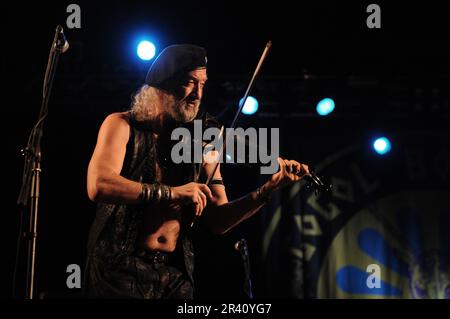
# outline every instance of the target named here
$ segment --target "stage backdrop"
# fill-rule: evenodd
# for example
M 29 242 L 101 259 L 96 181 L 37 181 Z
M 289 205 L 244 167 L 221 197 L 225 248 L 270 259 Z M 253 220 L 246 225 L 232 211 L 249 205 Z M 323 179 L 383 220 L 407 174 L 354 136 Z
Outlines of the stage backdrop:
M 265 208 L 261 222 L 264 233 L 261 245 L 263 266 L 260 276 L 264 282 L 264 295 L 274 297 L 313 298 L 450 298 L 450 140 L 448 131 L 439 129 L 439 125 L 421 130 L 391 130 L 392 151 L 384 156 L 374 154 L 370 149 L 370 135 L 349 125 L 343 128 L 339 139 L 324 135 L 314 139 L 315 149 L 308 141 L 307 135 L 296 143 L 290 142 L 284 146 L 284 151 L 296 158 L 314 158 L 306 150 L 316 150 L 316 170 L 333 184 L 333 190 L 330 196 L 317 196 L 303 184 L 297 184 L 275 198 L 269 206 Z M 347 146 L 345 136 L 351 136 L 352 143 Z

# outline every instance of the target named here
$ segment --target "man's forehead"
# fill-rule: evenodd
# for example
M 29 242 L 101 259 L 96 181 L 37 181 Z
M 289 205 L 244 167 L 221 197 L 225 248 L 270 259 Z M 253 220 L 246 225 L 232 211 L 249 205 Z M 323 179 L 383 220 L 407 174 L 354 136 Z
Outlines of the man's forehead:
M 193 78 L 200 80 L 207 80 L 207 69 L 205 68 L 199 68 L 201 69 L 196 69 L 188 72 L 187 76 Z

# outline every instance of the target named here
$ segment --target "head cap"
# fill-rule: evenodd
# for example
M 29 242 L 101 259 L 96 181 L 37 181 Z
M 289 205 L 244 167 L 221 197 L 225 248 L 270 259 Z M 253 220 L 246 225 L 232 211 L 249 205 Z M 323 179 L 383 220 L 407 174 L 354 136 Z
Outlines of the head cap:
M 165 48 L 154 61 L 149 70 L 146 77 L 145 83 L 150 86 L 158 87 L 165 82 L 184 73 L 197 69 L 206 68 L 207 63 L 206 50 L 203 48 L 195 45 L 187 44 L 177 44 Z

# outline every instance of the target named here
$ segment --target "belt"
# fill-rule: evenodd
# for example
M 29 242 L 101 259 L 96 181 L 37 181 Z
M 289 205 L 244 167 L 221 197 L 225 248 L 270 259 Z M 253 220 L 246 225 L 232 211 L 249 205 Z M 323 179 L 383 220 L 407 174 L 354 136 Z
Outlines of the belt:
M 165 252 L 157 251 L 146 250 L 142 250 L 137 253 L 138 256 L 143 258 L 155 264 L 164 264 L 168 262 L 170 257 L 170 254 Z

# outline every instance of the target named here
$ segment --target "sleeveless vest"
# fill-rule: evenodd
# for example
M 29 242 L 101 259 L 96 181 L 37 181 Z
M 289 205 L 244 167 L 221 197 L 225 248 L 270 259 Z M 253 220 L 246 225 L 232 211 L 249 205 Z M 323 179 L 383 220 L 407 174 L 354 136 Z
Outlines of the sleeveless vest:
M 97 207 L 96 216 L 90 230 L 88 242 L 88 257 L 87 268 L 92 258 L 99 258 L 112 269 L 119 269 L 127 266 L 128 258 L 136 252 L 135 244 L 138 237 L 138 233 L 144 212 L 144 205 L 118 204 L 104 204 L 100 203 Z M 179 185 L 198 181 L 201 164 L 180 164 L 176 165 L 167 161 L 167 151 L 161 152 L 150 128 L 130 118 L 130 136 L 127 144 L 125 157 L 121 175 L 126 178 L 137 182 L 148 183 L 156 183 L 156 162 L 168 165 L 167 170 L 176 170 Z M 193 283 L 194 256 L 192 242 L 186 222 L 182 217 L 180 234 L 178 239 L 176 251 L 184 257 L 184 263 L 185 271 Z M 168 154 L 170 157 L 170 148 Z

